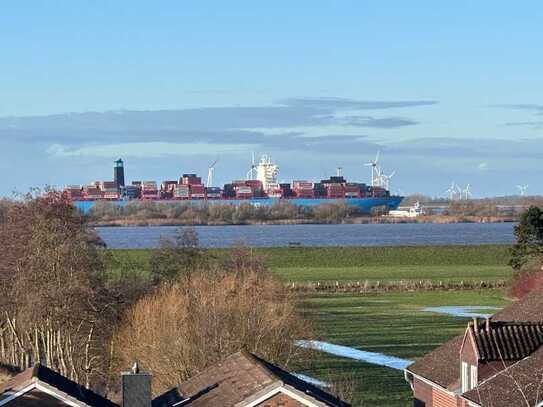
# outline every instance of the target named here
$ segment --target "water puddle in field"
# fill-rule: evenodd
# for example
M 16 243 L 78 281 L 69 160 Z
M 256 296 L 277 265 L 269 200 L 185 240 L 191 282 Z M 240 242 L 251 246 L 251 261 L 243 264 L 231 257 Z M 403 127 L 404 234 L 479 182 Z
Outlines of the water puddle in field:
M 310 384 L 321 387 L 330 387 L 330 384 L 306 375 L 305 374 L 297 373 L 293 373 L 294 376 Z
M 442 314 L 451 316 L 469 318 L 486 318 L 492 316 L 493 312 L 489 313 L 481 312 L 490 310 L 494 311 L 502 309 L 502 308 L 490 306 L 441 306 L 439 307 L 431 307 L 423 308 L 422 311 L 426 312 L 430 312 Z
M 402 370 L 414 362 L 409 360 L 408 360 L 386 355 L 380 353 L 364 351 L 349 347 L 320 341 L 315 341 L 301 340 L 296 342 L 297 345 L 304 348 L 316 350 L 328 353 L 333 355 L 347 358 L 387 367 L 395 369 Z

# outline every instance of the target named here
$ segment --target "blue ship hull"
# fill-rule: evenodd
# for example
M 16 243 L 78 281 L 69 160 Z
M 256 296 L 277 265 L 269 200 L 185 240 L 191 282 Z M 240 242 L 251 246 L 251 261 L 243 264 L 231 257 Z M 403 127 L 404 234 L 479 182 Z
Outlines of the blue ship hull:
M 196 200 L 159 200 L 153 202 L 192 205 L 196 206 L 209 205 L 233 205 L 250 204 L 254 206 L 270 206 L 279 202 L 287 202 L 299 206 L 312 207 L 328 203 L 343 203 L 355 206 L 363 213 L 370 214 L 373 207 L 386 206 L 390 210 L 396 210 L 404 197 L 396 196 L 382 198 L 359 198 L 337 199 L 327 199 L 329 198 L 318 199 L 290 198 L 292 199 L 270 198 L 240 199 Z M 74 205 L 82 212 L 87 214 L 97 201 L 74 201 Z M 108 201 L 122 207 L 131 202 L 144 202 L 140 201 L 117 200 L 115 201 Z

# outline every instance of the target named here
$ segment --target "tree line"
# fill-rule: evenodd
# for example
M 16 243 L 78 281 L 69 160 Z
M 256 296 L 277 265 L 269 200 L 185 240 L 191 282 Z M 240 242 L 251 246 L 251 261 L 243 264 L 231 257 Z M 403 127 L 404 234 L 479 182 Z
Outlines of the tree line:
M 89 219 L 94 222 L 102 222 L 122 220 L 127 221 L 171 220 L 189 224 L 242 224 L 252 222 L 287 221 L 315 221 L 321 223 L 338 223 L 345 222 L 354 217 L 362 216 L 358 207 L 344 203 L 325 203 L 314 207 L 300 206 L 285 202 L 279 202 L 272 205 L 265 205 L 257 206 L 249 204 L 233 205 L 228 204 L 198 205 L 191 205 L 185 202 L 176 202 L 138 201 L 130 202 L 123 206 L 107 201 L 99 201 L 94 204 L 89 213 Z

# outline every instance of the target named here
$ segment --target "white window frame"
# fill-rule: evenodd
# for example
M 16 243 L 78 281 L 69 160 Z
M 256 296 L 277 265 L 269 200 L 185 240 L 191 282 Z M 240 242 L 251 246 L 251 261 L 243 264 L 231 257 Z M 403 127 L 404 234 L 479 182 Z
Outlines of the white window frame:
M 469 371 L 468 364 L 465 362 L 461 362 L 461 381 L 462 393 L 464 393 L 470 390 L 469 379 L 470 379 L 469 375 Z
M 471 372 L 470 381 L 470 390 L 476 387 L 478 383 L 478 370 L 477 366 L 471 365 L 470 374 Z

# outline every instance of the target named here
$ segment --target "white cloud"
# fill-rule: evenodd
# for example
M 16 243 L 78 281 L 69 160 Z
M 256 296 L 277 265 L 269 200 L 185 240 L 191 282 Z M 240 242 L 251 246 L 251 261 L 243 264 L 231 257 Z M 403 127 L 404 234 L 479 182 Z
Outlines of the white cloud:
M 477 168 L 481 171 L 487 171 L 488 169 L 488 163 L 486 162 L 482 162 L 478 164 Z
M 255 146 L 247 144 L 238 144 L 236 145 L 228 144 L 188 143 L 150 142 L 142 142 L 138 143 L 128 143 L 97 145 L 88 145 L 76 148 L 69 148 L 61 144 L 54 144 L 48 147 L 46 151 L 48 155 L 55 157 L 102 157 L 106 158 L 120 156 L 126 157 L 147 158 L 154 158 L 175 155 L 183 155 L 188 156 L 196 154 L 223 153 L 233 153 L 245 151 Z

